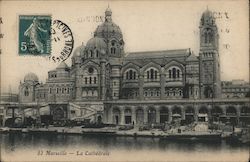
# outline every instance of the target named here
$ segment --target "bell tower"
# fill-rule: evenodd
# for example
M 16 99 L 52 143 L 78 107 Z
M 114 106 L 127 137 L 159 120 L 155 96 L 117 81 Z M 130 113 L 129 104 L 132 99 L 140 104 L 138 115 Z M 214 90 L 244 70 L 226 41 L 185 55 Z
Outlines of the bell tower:
M 212 12 L 207 9 L 202 15 L 200 22 L 200 50 L 199 54 L 200 60 L 200 82 L 201 98 L 219 98 L 221 95 L 221 91 L 220 70 L 219 51 L 218 40 L 219 38 L 217 26 L 215 22 L 215 19 Z

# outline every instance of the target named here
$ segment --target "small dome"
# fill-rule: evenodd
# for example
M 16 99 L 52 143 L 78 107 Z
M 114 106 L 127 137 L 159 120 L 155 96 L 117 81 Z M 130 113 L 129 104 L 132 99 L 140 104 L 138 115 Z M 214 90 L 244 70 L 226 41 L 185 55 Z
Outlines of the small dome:
M 86 46 L 83 45 L 79 46 L 74 50 L 72 58 L 81 56 L 83 53 L 85 47 Z
M 201 19 L 201 25 L 211 25 L 215 24 L 215 19 L 213 15 L 213 11 L 212 13 L 211 11 L 207 9 L 205 12 L 203 12 Z
M 105 16 L 111 16 L 112 14 L 112 12 L 110 8 L 108 7 L 105 12 Z
M 69 68 L 67 64 L 63 61 L 63 63 L 62 61 L 56 69 L 64 69 Z
M 103 38 L 95 37 L 93 38 L 92 38 L 88 41 L 86 45 L 86 49 L 100 49 L 98 50 L 106 49 L 107 48 L 107 44 L 105 42 Z
M 122 33 L 120 27 L 113 22 L 112 21 L 112 17 L 111 19 L 112 12 L 110 8 L 108 7 L 105 12 L 105 22 L 104 22 L 96 28 L 95 33 L 94 31 L 94 36 L 100 37 L 102 38 L 115 37 L 113 36 L 120 38 L 122 38 Z
M 202 16 L 205 17 L 213 17 L 213 13 L 211 11 L 207 9 L 205 12 L 204 11 Z
M 29 73 L 27 74 L 26 74 L 24 78 L 24 82 L 29 81 L 38 82 L 38 78 L 36 74 L 34 73 Z

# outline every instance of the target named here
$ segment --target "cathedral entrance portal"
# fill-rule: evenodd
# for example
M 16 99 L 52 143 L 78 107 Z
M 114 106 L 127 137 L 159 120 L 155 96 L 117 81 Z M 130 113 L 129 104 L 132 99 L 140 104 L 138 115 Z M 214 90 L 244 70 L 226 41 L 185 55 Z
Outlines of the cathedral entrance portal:
M 148 123 L 151 124 L 156 123 L 156 110 L 153 108 L 149 108 L 148 113 Z
M 121 113 L 119 109 L 118 108 L 114 108 L 116 109 L 113 109 L 113 123 L 117 125 L 120 124 L 120 115 Z
M 117 114 L 115 117 L 115 124 L 118 125 L 119 123 L 119 116 Z
M 144 121 L 144 113 L 142 109 L 137 109 L 136 112 L 136 122 L 138 125 L 142 125 Z
M 125 124 L 131 124 L 132 122 L 132 113 L 130 109 L 125 109 Z

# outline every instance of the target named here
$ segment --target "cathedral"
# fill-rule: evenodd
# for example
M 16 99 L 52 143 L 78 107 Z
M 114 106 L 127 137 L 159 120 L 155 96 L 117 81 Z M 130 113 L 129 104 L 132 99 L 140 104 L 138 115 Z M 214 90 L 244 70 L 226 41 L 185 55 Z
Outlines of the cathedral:
M 51 115 L 54 121 L 59 120 L 82 120 L 88 118 L 94 121 L 116 124 L 132 124 L 158 123 L 171 122 L 174 118 L 179 118 L 183 120 L 196 121 L 202 120 L 206 121 L 210 119 L 214 108 L 216 108 L 212 101 L 221 98 L 221 90 L 219 48 L 219 40 L 218 29 L 214 18 L 212 12 L 207 9 L 201 16 L 199 28 L 200 34 L 200 47 L 199 54 L 195 54 L 189 49 L 180 49 L 156 51 L 149 51 L 125 53 L 124 48 L 125 44 L 122 31 L 119 26 L 113 22 L 111 9 L 107 8 L 105 12 L 105 21 L 96 28 L 94 32 L 94 36 L 84 45 L 79 46 L 74 50 L 72 58 L 72 65 L 70 68 L 65 62 L 61 62 L 57 68 L 48 72 L 48 78 L 44 84 L 40 83 L 38 78 L 34 73 L 30 73 L 25 76 L 19 87 L 19 99 L 20 103 L 47 103 L 47 111 L 45 106 L 40 108 L 39 115 Z M 221 113 L 221 117 L 228 111 L 227 107 L 219 107 L 215 114 Z M 242 111 L 238 107 L 234 111 Z

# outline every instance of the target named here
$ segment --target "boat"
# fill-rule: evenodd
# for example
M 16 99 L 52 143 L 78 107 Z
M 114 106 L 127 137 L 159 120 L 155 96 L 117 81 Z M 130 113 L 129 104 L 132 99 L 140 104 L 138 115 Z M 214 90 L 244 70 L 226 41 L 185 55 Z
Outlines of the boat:
M 116 135 L 116 130 L 112 129 L 84 129 L 83 131 L 82 129 L 82 134 L 85 135 Z
M 250 144 L 250 128 L 241 128 L 240 131 L 236 132 L 233 133 L 231 137 L 231 139 L 238 141 L 244 144 Z
M 181 139 L 186 140 L 184 139 L 189 140 L 199 140 L 203 139 L 210 140 L 220 140 L 221 138 L 221 133 L 217 132 L 200 132 L 190 131 L 190 132 L 174 133 L 170 133 L 165 135 L 164 138 L 169 139 Z

